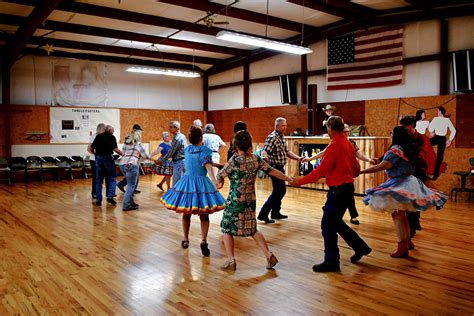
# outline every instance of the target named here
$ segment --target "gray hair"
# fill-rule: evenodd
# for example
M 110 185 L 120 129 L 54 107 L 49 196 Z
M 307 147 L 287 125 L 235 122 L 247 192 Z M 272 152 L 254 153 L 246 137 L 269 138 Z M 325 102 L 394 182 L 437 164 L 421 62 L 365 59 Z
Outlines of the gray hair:
M 104 123 L 99 123 L 96 128 L 96 133 L 99 134 L 105 132 L 106 126 Z
M 282 117 L 278 117 L 277 119 L 276 117 L 275 123 L 275 127 L 278 126 L 287 121 L 286 119 Z
M 193 124 L 194 126 L 202 128 L 203 126 L 203 124 L 201 120 L 199 119 L 197 119 L 193 121 Z
M 170 135 L 170 133 L 165 131 L 163 132 L 162 133 L 162 137 L 164 140 L 165 137 Z
M 113 130 L 114 130 L 113 126 L 109 125 L 106 125 L 105 127 L 105 131 L 108 132 L 112 131 Z
M 205 129 L 204 132 L 207 133 L 215 133 L 215 126 L 211 123 L 209 123 L 205 125 Z
M 178 121 L 170 121 L 169 125 L 178 129 L 180 129 L 180 122 Z

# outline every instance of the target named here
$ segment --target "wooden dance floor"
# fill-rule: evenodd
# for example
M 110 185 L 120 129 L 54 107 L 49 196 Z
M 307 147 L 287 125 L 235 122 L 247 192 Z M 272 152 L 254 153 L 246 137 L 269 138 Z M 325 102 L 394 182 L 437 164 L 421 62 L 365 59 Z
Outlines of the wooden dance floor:
M 323 245 L 320 230 L 321 208 L 325 198 L 324 192 L 289 187 L 281 210 L 290 217 L 273 224 L 259 226 L 280 263 L 272 271 L 265 270 L 266 260 L 251 238 L 236 239 L 237 272 L 231 273 L 219 269 L 226 259 L 219 226 L 222 213 L 212 215 L 209 242 L 211 257 L 205 258 L 201 256 L 199 220 L 193 217 L 189 249 L 184 250 L 179 246 L 182 239 L 180 216 L 165 209 L 158 201 L 162 193 L 155 186 L 159 178 L 155 176 L 141 176 L 140 181 L 141 194 L 135 195 L 140 210 L 124 213 L 121 209 L 122 193 L 117 191 L 118 205 L 97 207 L 91 200 L 89 180 L 33 182 L 26 184 L 0 185 L 0 315 L 18 315 L 51 314 L 74 315 L 82 314 L 103 315 L 224 314 L 312 315 L 333 313 L 370 315 L 437 314 L 470 315 L 474 314 L 474 204 L 465 202 L 466 196 L 458 196 L 458 203 L 449 201 L 444 209 L 422 214 L 422 229 L 414 240 L 416 248 L 407 259 L 393 259 L 388 256 L 396 248 L 396 238 L 390 215 L 376 213 L 365 207 L 359 196 L 356 203 L 360 213 L 360 226 L 352 226 L 374 250 L 358 264 L 351 264 L 349 258 L 353 253 L 343 241 L 339 241 L 341 253 L 341 273 L 316 274 L 312 270 L 312 265 L 323 260 Z M 257 182 L 258 210 L 269 194 L 271 185 L 268 179 Z M 221 192 L 227 195 L 227 185 Z

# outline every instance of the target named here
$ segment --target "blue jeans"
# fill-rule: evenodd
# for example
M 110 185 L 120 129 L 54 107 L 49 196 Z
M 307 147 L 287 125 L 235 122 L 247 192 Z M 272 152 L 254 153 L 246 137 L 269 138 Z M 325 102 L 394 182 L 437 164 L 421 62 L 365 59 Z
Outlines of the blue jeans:
M 184 159 L 178 161 L 172 162 L 173 172 L 172 181 L 173 179 L 173 186 L 179 181 L 184 174 L 185 168 Z
M 284 180 L 281 180 L 273 176 L 270 176 L 272 183 L 273 190 L 271 194 L 266 201 L 262 207 L 259 213 L 258 218 L 267 218 L 271 210 L 271 215 L 276 215 L 280 214 L 281 206 L 281 202 L 286 193 L 286 185 Z M 278 170 L 284 173 L 284 168 L 274 167 Z
M 132 207 L 133 199 L 133 194 L 137 184 L 139 171 L 138 165 L 128 164 L 124 164 L 126 165 L 120 165 L 120 168 L 125 177 L 126 180 L 128 184 L 123 200 L 123 207 L 124 209 Z
M 115 164 L 111 155 L 96 155 L 96 171 L 97 175 L 96 182 L 96 201 L 101 202 L 102 200 L 102 185 L 104 177 L 108 186 L 106 189 L 106 198 L 113 198 L 115 194 L 116 184 L 116 173 Z
M 354 231 L 344 222 L 343 217 L 346 210 L 347 209 L 354 194 L 354 187 L 353 183 L 348 183 L 337 187 L 331 187 L 327 195 L 327 200 L 323 208 L 323 216 L 321 221 L 322 235 L 324 240 L 325 254 L 324 264 L 335 266 L 339 266 L 338 233 L 355 252 L 365 252 L 369 247 L 359 236 L 355 231 Z

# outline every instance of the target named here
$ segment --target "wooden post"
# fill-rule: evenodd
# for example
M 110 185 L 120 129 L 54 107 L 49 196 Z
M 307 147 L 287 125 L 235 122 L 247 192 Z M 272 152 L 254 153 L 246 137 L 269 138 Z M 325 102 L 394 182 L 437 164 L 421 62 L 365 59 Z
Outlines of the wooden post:
M 204 74 L 203 77 L 203 111 L 208 111 L 209 103 L 209 95 L 208 82 L 208 78 L 207 74 Z
M 8 61 L 5 57 L 2 63 L 2 70 L 1 68 L 2 76 L 2 110 L 5 114 L 5 131 L 3 136 L 4 140 L 3 142 L 5 147 L 4 154 L 6 158 L 11 158 L 11 114 L 10 110 L 11 96 L 10 92 L 11 80 L 10 75 L 11 77 L 11 69 L 9 65 Z
M 311 136 L 312 135 L 318 135 L 319 130 L 318 132 L 317 117 L 316 115 L 317 111 L 317 85 L 315 84 L 310 84 L 312 85 L 308 85 L 308 128 Z
M 243 67 L 243 108 L 249 108 L 249 69 L 250 65 L 249 63 L 245 63 Z
M 444 95 L 448 94 L 448 36 L 448 21 L 445 19 L 440 20 L 440 42 L 441 46 L 440 55 L 440 90 L 439 94 Z
M 301 91 L 301 103 L 303 104 L 307 104 L 307 55 L 302 55 L 301 58 Z

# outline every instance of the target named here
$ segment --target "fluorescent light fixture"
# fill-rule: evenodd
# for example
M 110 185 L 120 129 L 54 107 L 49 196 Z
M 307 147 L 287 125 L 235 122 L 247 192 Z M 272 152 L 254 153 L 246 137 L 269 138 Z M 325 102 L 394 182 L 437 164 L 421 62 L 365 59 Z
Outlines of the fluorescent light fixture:
M 182 77 L 195 78 L 200 77 L 200 73 L 193 71 L 189 71 L 173 69 L 159 68 L 152 68 L 134 67 L 130 67 L 125 70 L 128 72 L 140 73 L 151 74 L 174 76 Z
M 294 45 L 272 40 L 271 39 L 261 38 L 244 34 L 226 31 L 220 31 L 216 36 L 216 38 L 223 40 L 244 44 L 276 50 L 284 52 L 302 55 L 312 53 L 311 49 L 301 46 Z

